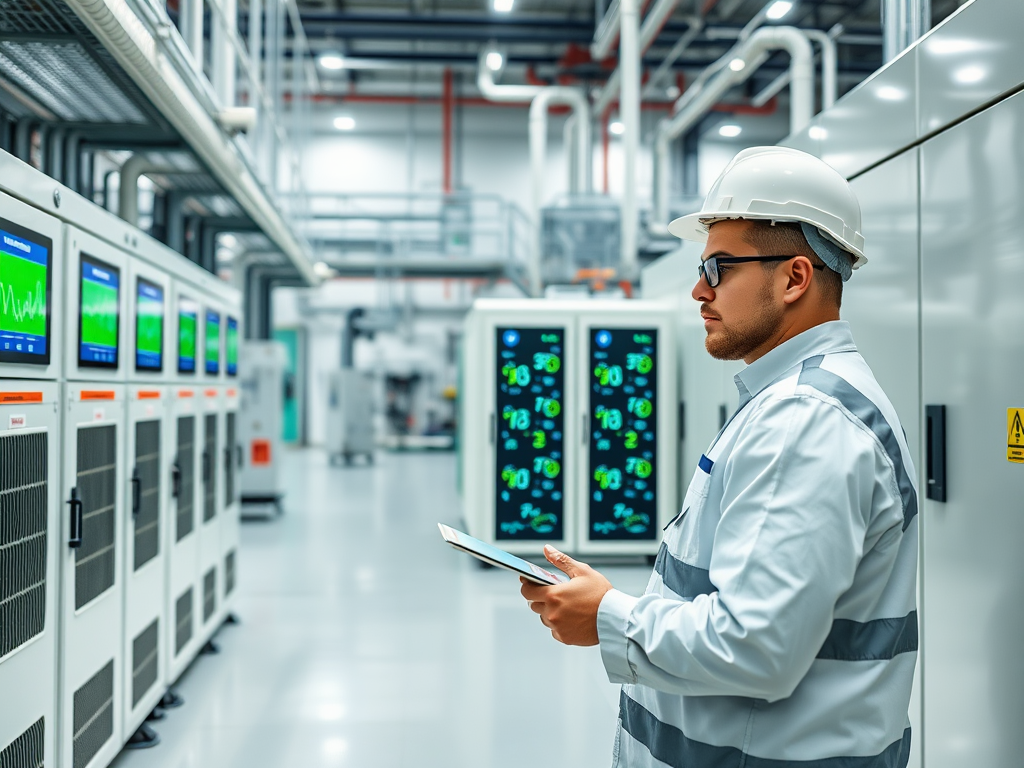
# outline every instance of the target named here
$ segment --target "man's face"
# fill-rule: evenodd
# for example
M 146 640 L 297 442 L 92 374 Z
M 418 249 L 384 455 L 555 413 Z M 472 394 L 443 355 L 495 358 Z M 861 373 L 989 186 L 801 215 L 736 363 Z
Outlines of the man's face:
M 707 334 L 705 344 L 708 351 L 713 357 L 723 360 L 745 359 L 781 332 L 784 303 L 775 296 L 773 274 L 764 270 L 760 262 L 719 265 L 720 283 L 714 288 L 710 287 L 705 277 L 700 278 L 691 292 L 692 297 L 701 304 L 700 310 Z M 743 239 L 743 234 L 753 223 L 742 220 L 728 220 L 712 224 L 702 258 L 776 254 L 757 254 L 755 248 Z

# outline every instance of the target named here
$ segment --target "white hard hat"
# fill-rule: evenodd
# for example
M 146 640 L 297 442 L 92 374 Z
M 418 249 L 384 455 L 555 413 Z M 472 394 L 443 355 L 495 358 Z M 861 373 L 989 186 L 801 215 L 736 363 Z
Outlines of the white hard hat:
M 790 148 L 773 146 L 748 148 L 737 154 L 714 183 L 699 212 L 676 219 L 669 224 L 669 232 L 682 239 L 707 242 L 709 226 L 716 221 L 728 219 L 769 220 L 775 222 L 800 222 L 814 226 L 827 238 L 857 258 L 853 265 L 855 270 L 867 261 L 863 253 L 864 239 L 861 230 L 861 214 L 859 202 L 845 178 L 825 162 L 809 154 Z

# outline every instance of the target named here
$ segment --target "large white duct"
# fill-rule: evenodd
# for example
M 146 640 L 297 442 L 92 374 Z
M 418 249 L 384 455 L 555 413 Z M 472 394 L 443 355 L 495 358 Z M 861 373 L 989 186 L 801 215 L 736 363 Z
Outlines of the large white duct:
M 129 158 L 121 167 L 119 177 L 119 201 L 118 216 L 132 226 L 138 226 L 138 183 L 141 176 L 153 173 L 169 173 L 178 170 L 165 164 L 151 162 L 145 155 L 136 154 Z
M 620 0 L 620 68 L 622 75 L 620 106 L 619 115 L 624 127 L 623 139 L 624 161 L 624 184 L 621 208 L 621 278 L 630 281 L 638 279 L 638 244 L 637 159 L 641 128 L 640 95 L 641 76 L 640 70 L 639 21 L 639 0 Z
M 243 161 L 237 150 L 202 106 L 170 62 L 158 49 L 155 40 L 124 0 L 66 0 L 68 5 L 114 57 L 161 113 L 182 136 L 194 152 L 258 227 L 276 244 L 310 285 L 321 283 L 302 244 Z
M 834 104 L 837 97 L 838 66 L 837 59 L 837 48 L 835 40 L 843 30 L 842 25 L 836 25 L 830 32 L 826 33 L 819 30 L 802 29 L 810 40 L 818 44 L 821 48 L 822 60 L 822 80 L 821 87 L 822 109 L 830 109 Z M 788 70 L 782 73 L 759 93 L 751 99 L 751 104 L 756 107 L 762 106 L 789 84 L 792 71 Z
M 747 80 L 773 50 L 786 50 L 790 56 L 790 132 L 800 131 L 812 120 L 814 103 L 814 69 L 811 45 L 803 31 L 792 27 L 771 27 L 760 29 L 711 67 L 717 71 L 674 117 L 663 121 L 659 126 L 655 142 L 655 175 L 654 208 L 650 229 L 652 234 L 667 235 L 670 161 L 670 142 L 682 135 L 699 121 L 731 88 Z M 738 59 L 746 64 L 737 71 L 728 65 Z

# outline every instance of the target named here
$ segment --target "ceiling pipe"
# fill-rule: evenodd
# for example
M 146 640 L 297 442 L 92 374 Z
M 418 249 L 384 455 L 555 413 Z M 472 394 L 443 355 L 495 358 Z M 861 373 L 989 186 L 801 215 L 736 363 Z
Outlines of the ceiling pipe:
M 823 110 L 831 108 L 835 103 L 837 95 L 838 68 L 836 38 L 843 32 L 843 26 L 837 24 L 827 33 L 817 30 L 803 30 L 810 40 L 818 44 L 821 48 L 822 74 L 821 93 Z M 782 90 L 790 81 L 791 71 L 787 69 L 782 73 L 751 100 L 751 104 L 756 107 L 764 105 Z
M 574 117 L 577 123 L 576 142 L 577 157 L 575 163 L 569 161 L 568 166 L 572 170 L 574 165 L 577 172 L 576 188 L 583 193 L 589 191 L 590 140 L 590 117 L 589 104 L 584 93 L 580 89 L 558 86 L 544 87 L 531 103 L 529 114 L 529 145 L 531 160 L 532 197 L 533 220 L 535 225 L 534 246 L 529 268 L 531 294 L 537 298 L 541 295 L 543 288 L 541 268 L 542 252 L 542 209 L 544 201 L 547 139 L 549 105 L 558 103 L 572 105 Z M 575 185 L 570 181 L 570 189 Z
M 692 16 L 687 18 L 689 28 L 678 40 L 658 67 L 650 77 L 643 95 L 651 95 L 658 86 L 671 71 L 674 64 L 704 29 L 704 19 L 699 16 Z
M 595 60 L 600 61 L 608 57 L 619 36 L 621 19 L 620 18 L 621 5 L 620 0 L 613 0 L 597 29 L 594 36 L 594 40 L 590 47 L 591 55 Z
M 687 106 L 670 119 L 663 120 L 659 125 L 655 142 L 655 170 L 654 209 L 649 230 L 652 235 L 666 235 L 669 216 L 668 208 L 670 160 L 669 143 L 688 131 L 733 87 L 747 80 L 773 50 L 786 50 L 790 56 L 790 133 L 798 132 L 810 123 L 813 114 L 814 96 L 814 69 L 811 45 L 803 31 L 793 27 L 770 27 L 760 29 L 729 52 L 714 65 L 717 72 Z M 738 58 L 746 64 L 737 71 L 727 65 Z
M 638 279 L 638 213 L 636 184 L 637 174 L 637 159 L 641 128 L 640 91 L 641 86 L 639 32 L 639 0 L 620 0 L 620 60 L 621 80 L 620 119 L 624 126 L 623 141 L 624 168 L 623 193 L 621 204 L 621 263 L 620 278 L 631 282 Z
M 141 176 L 153 173 L 171 173 L 181 170 L 173 167 L 151 161 L 144 155 L 136 154 L 129 158 L 121 167 L 119 185 L 119 201 L 118 214 L 124 221 L 133 226 L 138 226 L 138 183 Z

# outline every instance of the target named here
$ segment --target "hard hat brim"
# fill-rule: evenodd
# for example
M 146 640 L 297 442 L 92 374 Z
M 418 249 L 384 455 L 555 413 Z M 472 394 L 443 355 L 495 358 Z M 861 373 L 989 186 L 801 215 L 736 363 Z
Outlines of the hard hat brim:
M 668 230 L 672 235 L 684 240 L 706 243 L 708 237 L 708 227 L 701 222 L 701 218 L 712 218 L 706 214 L 698 212 L 678 218 L 669 223 Z

